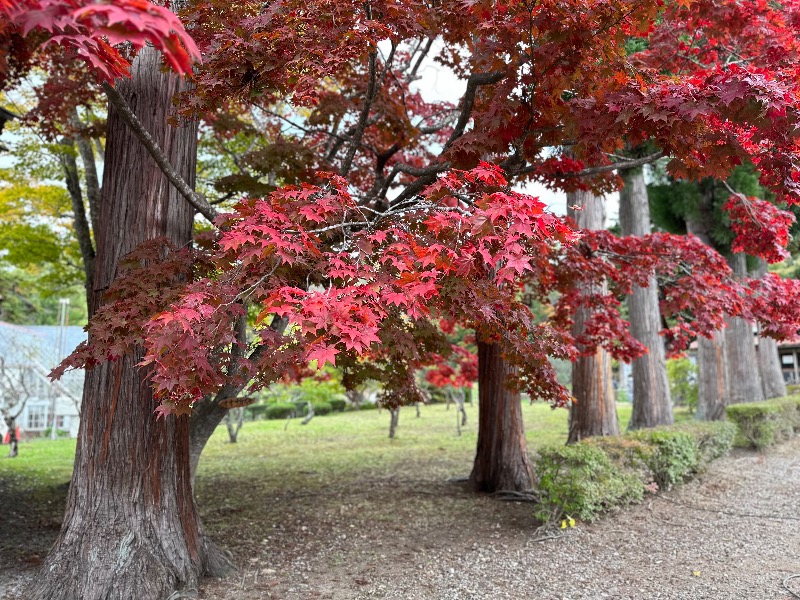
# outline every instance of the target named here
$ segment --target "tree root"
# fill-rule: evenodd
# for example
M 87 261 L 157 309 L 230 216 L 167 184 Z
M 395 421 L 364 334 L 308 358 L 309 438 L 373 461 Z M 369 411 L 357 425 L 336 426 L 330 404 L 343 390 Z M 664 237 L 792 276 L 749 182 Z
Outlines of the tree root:
M 203 546 L 205 554 L 204 575 L 208 577 L 219 578 L 223 578 L 238 572 L 238 567 L 234 562 L 231 553 L 217 545 L 209 536 L 203 534 Z
M 536 503 L 540 501 L 538 495 L 533 491 L 499 490 L 490 494 L 492 497 L 502 501 L 527 502 L 531 502 Z

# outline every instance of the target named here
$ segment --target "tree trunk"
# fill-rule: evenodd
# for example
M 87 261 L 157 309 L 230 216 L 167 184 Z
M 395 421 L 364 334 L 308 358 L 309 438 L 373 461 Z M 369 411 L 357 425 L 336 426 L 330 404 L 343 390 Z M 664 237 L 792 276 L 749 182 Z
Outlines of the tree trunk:
M 346 390 L 345 394 L 348 400 L 354 408 L 354 409 L 358 410 L 364 400 L 364 392 L 359 389 L 354 389 L 350 390 Z
M 222 574 L 230 565 L 202 534 L 192 492 L 189 463 L 189 418 L 170 417 L 158 421 L 152 413 L 157 405 L 151 393 L 146 371 L 136 366 L 142 355 L 138 350 L 112 363 L 106 363 L 87 372 L 74 470 L 61 533 L 25 597 L 72 600 L 167 598 L 177 590 L 193 591 L 201 574 Z M 91 312 L 101 304 L 103 292 L 115 278 L 118 260 L 148 238 L 165 237 L 181 247 L 191 241 L 193 211 L 164 178 L 155 163 L 111 108 L 109 112 L 102 204 Z M 196 124 L 190 123 L 176 129 L 166 125 L 172 98 L 182 85 L 176 76 L 163 72 L 159 53 L 146 46 L 134 62 L 131 81 L 121 81 L 118 88 L 186 181 L 194 182 L 196 150 Z
M 777 342 L 774 338 L 764 337 L 759 335 L 757 351 L 759 370 L 763 394 L 766 399 L 781 397 L 787 395 L 786 384 L 783 375 Z M 763 259 L 759 259 L 759 264 L 752 276 L 759 278 L 767 274 L 767 264 Z
M 238 439 L 238 434 L 243 425 L 244 419 L 244 407 L 229 409 L 225 417 L 226 425 L 229 436 L 229 443 L 237 443 Z
M 617 435 L 619 430 L 613 387 L 613 379 L 610 356 L 603 348 L 598 348 L 593 355 L 580 357 L 572 365 L 572 392 L 575 399 L 570 408 L 569 444 L 591 436 Z M 588 192 L 569 192 L 567 202 L 568 206 L 580 206 L 582 210 L 569 209 L 569 215 L 580 229 L 594 230 L 603 228 L 604 220 L 603 199 Z M 588 310 L 579 308 L 574 317 L 573 335 L 579 336 L 589 315 Z
M 9 458 L 14 458 L 18 456 L 18 442 L 19 442 L 16 429 L 16 418 L 12 417 L 6 417 L 5 422 L 8 428 L 9 434 L 9 452 L 7 456 Z
M 633 379 L 633 409 L 629 429 L 645 428 L 672 424 L 674 420 L 667 373 L 664 343 L 659 333 L 661 326 L 657 283 L 655 277 L 651 277 L 647 288 L 635 286 L 627 301 L 631 334 L 648 349 L 648 353 L 633 361 L 632 369 Z M 650 212 L 647 191 L 642 168 L 622 171 L 624 186 L 620 193 L 620 225 L 623 236 L 643 236 L 651 233 Z
M 698 404 L 695 419 L 708 421 L 724 419 L 725 414 L 725 407 L 728 401 L 728 365 L 725 341 L 725 330 L 718 330 L 712 339 L 699 336 L 697 342 L 698 346 L 697 360 L 698 364 Z
M 759 401 L 764 399 L 759 374 L 759 363 L 756 355 L 755 340 L 752 322 L 736 317 L 731 317 L 726 319 L 728 325 L 725 335 L 725 339 L 729 379 L 729 404 Z M 737 278 L 743 278 L 747 275 L 746 264 L 746 258 L 744 254 L 734 254 L 727 259 Z
M 478 339 L 479 396 L 478 401 L 478 436 L 476 456 L 470 478 L 470 483 L 475 491 L 486 492 L 507 491 L 526 491 L 532 487 L 532 471 L 527 453 L 522 416 L 520 394 L 509 390 L 506 386 L 508 376 L 513 374 L 513 370 L 505 361 L 499 344 Z
M 396 433 L 396 429 L 399 423 L 399 407 L 389 407 L 390 415 L 390 421 L 389 438 L 392 439 L 394 438 Z
M 711 339 L 701 336 L 697 337 L 698 401 L 695 419 L 708 421 L 724 419 L 725 415 L 725 407 L 729 399 L 729 379 L 727 354 L 725 340 L 726 330 L 718 330 Z M 705 194 L 695 216 L 686 219 L 687 232 L 696 236 L 706 245 L 712 246 L 709 229 L 713 223 L 712 216 L 712 198 Z

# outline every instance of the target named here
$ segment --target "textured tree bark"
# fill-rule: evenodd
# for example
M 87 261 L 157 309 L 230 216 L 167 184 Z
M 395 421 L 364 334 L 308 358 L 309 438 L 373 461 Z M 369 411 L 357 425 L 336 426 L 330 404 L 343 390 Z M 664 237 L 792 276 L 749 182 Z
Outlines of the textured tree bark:
M 470 477 L 470 483 L 474 490 L 479 492 L 514 491 L 525 491 L 530 489 L 532 484 L 532 471 L 527 453 L 522 416 L 520 393 L 509 390 L 506 386 L 508 376 L 513 374 L 513 369 L 505 362 L 499 344 L 478 339 L 478 364 L 479 398 L 478 437 L 476 455 Z
M 759 335 L 757 351 L 759 370 L 763 394 L 765 399 L 781 397 L 787 394 L 786 384 L 783 375 L 777 342 L 774 338 L 764 337 Z M 767 272 L 767 264 L 763 259 L 759 259 L 759 264 L 752 274 L 755 278 L 763 277 Z
M 726 330 L 716 331 L 713 338 L 698 337 L 697 341 L 698 391 L 698 404 L 695 416 L 696 420 L 719 420 L 725 417 L 725 408 L 729 398 L 729 379 L 727 354 L 725 340 Z M 696 236 L 707 245 L 712 246 L 709 230 L 713 222 L 713 212 L 711 206 L 713 198 L 706 195 L 698 208 L 697 215 L 686 220 L 687 232 Z
M 664 343 L 659 333 L 661 326 L 657 284 L 655 277 L 651 277 L 647 288 L 635 286 L 627 301 L 631 334 L 648 349 L 648 353 L 634 361 L 632 365 L 633 383 L 633 409 L 629 429 L 638 429 L 672 424 L 674 419 L 667 375 Z M 624 186 L 620 193 L 620 225 L 623 236 L 643 236 L 651 233 L 650 211 L 646 185 L 642 168 L 622 171 Z
M 762 386 L 762 392 L 765 399 L 777 398 L 788 395 L 785 381 L 783 375 L 778 348 L 778 344 L 775 339 L 767 337 L 759 336 L 757 352 L 758 358 L 759 374 Z
M 177 590 L 192 591 L 202 573 L 219 574 L 231 565 L 203 536 L 192 493 L 189 464 L 189 419 L 171 417 L 157 421 L 153 413 L 156 406 L 144 370 L 137 367 L 142 352 L 136 351 L 113 363 L 102 364 L 87 373 L 74 471 L 61 533 L 25 597 L 55 600 L 83 600 L 167 598 Z M 113 109 L 109 111 L 101 219 L 98 233 L 92 311 L 100 305 L 104 291 L 116 276 L 118 260 L 146 240 L 164 236 L 181 247 L 191 241 L 193 211 L 171 186 Z M 134 62 L 131 80 L 119 83 L 119 89 L 187 181 L 194 182 L 196 151 L 196 124 L 174 128 L 166 125 L 171 101 L 182 83 L 174 75 L 162 72 L 160 54 L 146 46 Z
M 725 319 L 728 325 L 725 336 L 729 381 L 729 404 L 759 401 L 764 399 L 759 373 L 758 359 L 756 353 L 754 332 L 752 322 L 736 317 Z M 743 279 L 747 274 L 745 254 L 735 254 L 728 257 L 728 261 L 736 276 Z
M 612 380 L 611 356 L 604 349 L 599 349 L 592 355 L 578 358 L 572 365 L 572 392 L 575 399 L 570 408 L 569 444 L 591 436 L 617 435 L 619 430 Z M 569 215 L 581 229 L 602 229 L 604 221 L 603 199 L 588 192 L 569 192 L 567 202 L 569 207 L 575 206 L 582 207 L 582 210 L 569 209 Z M 587 310 L 579 309 L 574 317 L 573 335 L 579 336 L 589 315 Z
M 728 365 L 725 341 L 725 330 L 718 330 L 712 339 L 699 336 L 697 342 L 698 348 L 697 358 L 698 366 L 698 404 L 695 419 L 708 421 L 724 419 L 725 414 L 725 407 L 728 401 Z

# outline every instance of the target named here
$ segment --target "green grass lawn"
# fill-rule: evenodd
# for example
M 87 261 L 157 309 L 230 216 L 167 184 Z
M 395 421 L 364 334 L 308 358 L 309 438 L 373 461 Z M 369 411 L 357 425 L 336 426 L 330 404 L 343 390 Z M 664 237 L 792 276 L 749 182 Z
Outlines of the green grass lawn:
M 418 469 L 423 463 L 435 471 L 428 476 L 454 476 L 468 474 L 477 439 L 477 406 L 467 406 L 468 422 L 458 437 L 456 427 L 456 410 L 440 404 L 421 407 L 421 417 L 417 418 L 413 407 L 402 408 L 396 438 L 388 439 L 389 412 L 368 410 L 332 414 L 314 418 L 307 426 L 301 426 L 298 418 L 291 420 L 287 426 L 284 420 L 245 422 L 237 444 L 229 444 L 226 428 L 222 425 L 210 440 L 201 460 L 199 478 L 266 478 L 279 487 L 296 483 L 297 473 L 314 473 L 315 477 L 304 476 L 304 482 L 313 487 L 329 483 L 332 478 L 407 476 L 419 473 Z M 75 449 L 75 440 L 29 440 L 21 443 L 19 457 L 10 460 L 0 453 L 0 478 L 27 478 L 42 486 L 58 485 L 69 481 Z M 524 403 L 523 408 L 526 433 L 530 451 L 544 445 L 564 442 L 567 435 L 567 409 L 550 409 L 548 405 Z M 627 424 L 631 411 L 630 404 L 619 404 L 618 409 L 620 422 Z
M 465 486 L 448 483 L 451 478 L 466 477 L 470 471 L 477 441 L 477 406 L 467 406 L 468 423 L 457 436 L 455 407 L 446 410 L 444 405 L 423 406 L 418 419 L 413 407 L 402 408 L 396 438 L 388 439 L 389 411 L 365 410 L 316 417 L 304 427 L 299 420 L 246 422 L 236 444 L 230 444 L 225 426 L 220 426 L 210 440 L 201 459 L 195 491 L 206 531 L 236 554 L 251 556 L 267 549 L 272 556 L 285 551 L 288 556 L 305 527 L 321 532 L 343 527 L 348 531 L 384 527 L 399 531 L 413 527 L 417 537 L 445 538 L 454 526 L 453 515 L 469 520 L 469 527 L 493 527 L 499 522 L 516 529 L 538 526 L 528 504 L 514 507 L 472 494 Z M 0 562 L 39 560 L 51 545 L 60 527 L 76 446 L 75 439 L 22 441 L 18 458 L 9 459 L 0 447 L 0 503 L 10 507 L 0 538 Z M 545 404 L 525 404 L 523 411 L 529 451 L 548 444 L 561 444 L 567 439 L 567 409 L 552 410 Z M 629 403 L 617 406 L 621 423 L 627 425 L 631 411 Z M 265 532 L 272 536 L 269 546 L 264 546 Z

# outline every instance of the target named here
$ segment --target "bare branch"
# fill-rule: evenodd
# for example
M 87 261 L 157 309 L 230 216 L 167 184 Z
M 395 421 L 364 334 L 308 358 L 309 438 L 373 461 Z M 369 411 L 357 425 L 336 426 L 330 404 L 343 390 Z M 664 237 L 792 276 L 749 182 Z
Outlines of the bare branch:
M 418 78 L 417 74 L 420 68 L 422 63 L 428 54 L 432 46 L 435 37 L 429 37 L 425 46 L 421 51 L 418 57 L 416 62 L 412 68 L 407 75 L 407 81 L 414 81 Z
M 118 111 L 121 117 L 147 150 L 162 172 L 169 181 L 186 200 L 194 208 L 209 221 L 213 222 L 217 215 L 217 211 L 212 207 L 204 196 L 192 189 L 170 163 L 165 154 L 142 124 L 122 95 L 108 83 L 103 83 L 102 86 L 114 108 Z
M 657 152 L 641 158 L 622 161 L 608 165 L 587 168 L 575 173 L 569 173 L 558 176 L 561 178 L 573 178 L 584 177 L 612 171 L 636 168 L 656 161 L 664 156 L 662 151 Z M 529 165 L 519 171 L 519 174 L 530 173 L 535 171 L 539 165 Z

